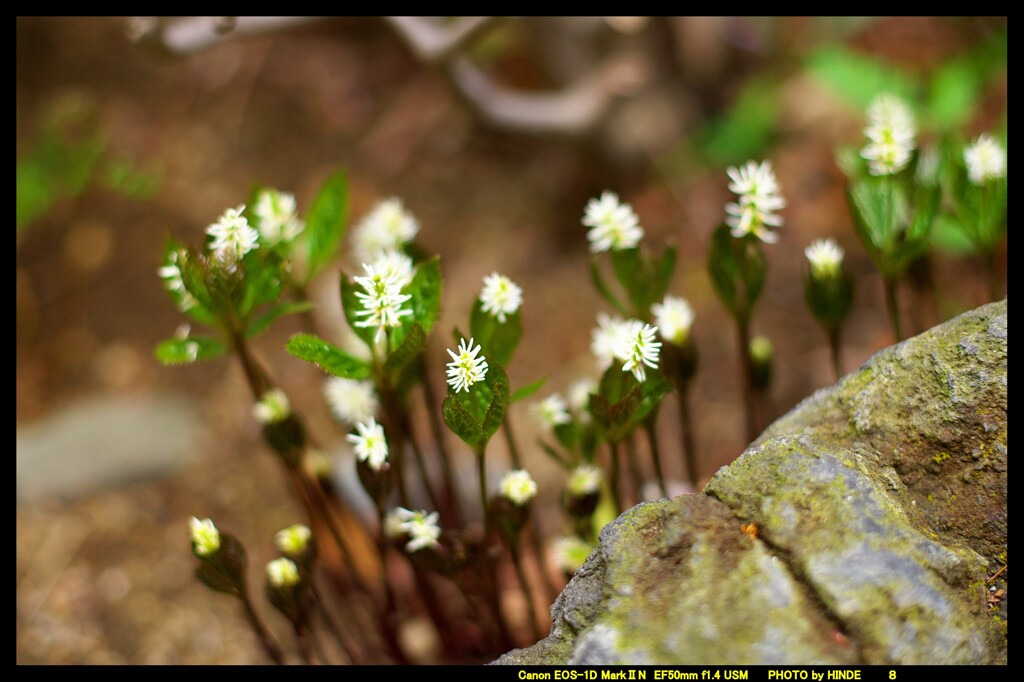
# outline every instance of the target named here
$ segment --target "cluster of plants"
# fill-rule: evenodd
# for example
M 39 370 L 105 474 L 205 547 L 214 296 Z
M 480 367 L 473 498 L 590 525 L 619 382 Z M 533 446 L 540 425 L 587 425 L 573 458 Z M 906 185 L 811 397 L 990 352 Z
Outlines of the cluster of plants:
M 155 351 L 165 364 L 184 364 L 231 355 L 241 364 L 266 444 L 275 455 L 306 517 L 274 537 L 281 557 L 267 564 L 262 582 L 268 600 L 294 628 L 294 649 L 304 662 L 405 663 L 412 659 L 401 626 L 415 616 L 432 622 L 443 661 L 484 660 L 544 636 L 541 614 L 561 587 L 548 567 L 560 566 L 562 582 L 583 562 L 604 523 L 645 497 L 643 469 L 651 469 L 657 495 L 669 496 L 663 458 L 680 457 L 695 489 L 701 474 L 688 392 L 700 364 L 692 332 L 694 313 L 685 298 L 671 292 L 676 260 L 675 247 L 647 245 L 637 213 L 610 190 L 587 203 L 581 220 L 591 250 L 590 280 L 609 308 L 598 315 L 591 346 L 600 374 L 536 400 L 545 379 L 513 387 L 507 374 L 523 334 L 520 306 L 529 305 L 529 291 L 499 273 L 482 274 L 482 288 L 463 323 L 434 341 L 443 295 L 441 260 L 416 244 L 419 223 L 397 198 L 380 201 L 352 230 L 349 249 L 343 248 L 349 216 L 345 174 L 329 177 L 301 220 L 294 196 L 272 188 L 258 187 L 246 203 L 223 212 L 199 248 L 169 238 L 159 273 L 174 304 L 191 321 L 211 330 L 201 334 L 184 325 Z M 884 94 L 869 108 L 865 142 L 836 154 L 847 179 L 848 204 L 863 246 L 883 275 L 895 338 L 903 338 L 893 288 L 910 264 L 926 252 L 930 227 L 941 210 L 953 213 L 991 265 L 1005 234 L 1006 177 L 1004 144 L 986 134 L 967 144 L 949 140 L 921 149 L 908 105 Z M 752 440 L 766 425 L 764 402 L 772 377 L 772 342 L 752 333 L 754 312 L 767 277 L 765 246 L 776 243 L 786 201 L 769 159 L 726 170 L 735 200 L 727 203 L 706 255 L 713 289 L 735 320 L 747 434 Z M 328 373 L 323 393 L 355 456 L 355 476 L 376 514 L 366 519 L 337 487 L 331 461 L 253 348 L 253 340 L 287 314 L 302 314 L 307 330 L 288 340 L 288 353 Z M 244 543 L 209 519 L 192 518 L 190 528 L 197 577 L 211 589 L 236 597 L 267 656 L 278 663 L 288 658 L 261 618 L 251 595 Z M 805 291 L 808 308 L 826 332 L 838 376 L 842 325 L 853 300 L 853 282 L 836 241 L 822 240 L 806 246 Z M 538 490 L 514 435 L 509 406 L 528 399 L 544 433 L 535 446 L 564 468 L 562 539 L 542 538 L 531 508 Z M 338 289 L 344 316 L 360 348 L 339 347 L 317 334 L 305 291 L 343 249 L 360 264 L 354 272 L 342 272 Z M 675 392 L 679 443 L 659 444 L 658 421 L 663 400 Z M 455 447 L 468 448 L 475 458 L 476 491 L 468 495 L 459 484 Z M 487 445 L 500 432 L 512 465 L 492 478 Z M 522 605 L 503 596 L 518 589 Z M 445 376 L 445 395 L 435 390 Z

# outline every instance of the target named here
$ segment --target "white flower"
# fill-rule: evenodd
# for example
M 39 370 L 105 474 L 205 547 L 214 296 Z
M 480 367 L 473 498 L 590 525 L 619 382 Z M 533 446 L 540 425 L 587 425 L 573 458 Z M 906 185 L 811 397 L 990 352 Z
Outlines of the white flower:
M 372 382 L 367 380 L 362 381 L 338 377 L 331 377 L 325 381 L 323 390 L 325 398 L 334 416 L 341 421 L 351 425 L 365 421 L 377 415 L 379 407 L 379 402 Z
M 393 280 L 398 288 L 400 290 L 412 281 L 414 268 L 412 259 L 400 251 L 389 250 L 381 252 L 372 264 L 375 272 L 381 273 L 383 277 Z
M 458 355 L 450 349 L 446 349 L 452 360 L 447 366 L 448 384 L 458 392 L 464 390 L 468 391 L 469 387 L 485 378 L 488 365 L 484 357 L 477 357 L 482 349 L 479 345 L 474 345 L 474 338 L 469 339 L 468 345 L 463 337 L 459 343 Z
M 219 550 L 221 542 L 219 532 L 212 520 L 208 518 L 201 520 L 192 516 L 189 522 L 191 539 L 194 553 L 198 556 L 205 557 L 211 556 Z
M 375 471 L 380 471 L 388 456 L 388 447 L 382 426 L 376 422 L 375 418 L 371 417 L 367 423 L 356 423 L 357 434 L 348 434 L 345 439 L 354 444 L 354 450 L 358 459 L 366 462 Z
M 629 320 L 632 326 L 629 343 L 621 350 L 625 352 L 616 353 L 620 359 L 626 359 L 621 370 L 632 372 L 636 379 L 641 382 L 645 381 L 646 377 L 645 365 L 657 369 L 661 344 L 655 340 L 657 328 L 636 320 Z
M 284 588 L 293 586 L 297 584 L 300 578 L 297 566 L 291 559 L 281 557 L 266 564 L 266 571 L 268 583 L 275 588 Z
M 178 261 L 179 256 L 178 251 L 169 251 L 166 264 L 157 270 L 159 277 L 164 280 L 164 285 L 167 290 L 172 293 L 179 311 L 184 312 L 197 305 L 198 301 L 186 290 Z
M 596 392 L 597 384 L 594 380 L 588 378 L 578 380 L 571 385 L 568 391 L 569 405 L 573 412 L 582 419 L 589 419 L 589 414 L 587 410 L 591 393 Z
M 599 467 L 588 464 L 581 464 L 572 471 L 567 482 L 567 489 L 569 493 L 575 497 L 583 497 L 597 493 L 599 489 L 602 478 L 602 473 Z
M 604 191 L 599 199 L 591 199 L 586 206 L 582 224 L 590 228 L 587 237 L 590 242 L 590 250 L 595 253 L 610 250 L 619 250 L 635 248 L 644 235 L 637 216 L 629 204 L 620 202 L 619 197 L 611 191 Z
M 533 412 L 540 424 L 547 430 L 551 430 L 559 425 L 571 422 L 571 417 L 567 410 L 565 400 L 556 392 L 533 406 Z
M 624 345 L 628 339 L 630 331 L 630 326 L 620 318 L 610 316 L 602 312 L 597 316 L 598 326 L 592 330 L 592 337 L 591 350 L 597 359 L 599 367 L 602 371 L 612 364 L 619 355 L 619 351 Z
M 291 414 L 290 402 L 283 390 L 279 388 L 275 388 L 264 393 L 260 400 L 253 407 L 253 413 L 257 420 L 264 424 L 272 424 L 281 422 L 288 418 Z
M 438 524 L 439 512 L 433 512 L 428 515 L 425 511 L 413 511 L 399 507 L 390 511 L 385 519 L 385 534 L 390 538 L 395 539 L 405 536 L 410 538 L 405 547 L 406 551 L 412 553 L 428 547 L 434 547 L 440 545 L 437 541 L 441 534 L 441 530 Z
M 687 300 L 681 297 L 666 296 L 663 302 L 652 305 L 651 310 L 662 337 L 671 343 L 681 347 L 687 340 L 694 320 L 694 313 Z
M 293 194 L 281 192 L 270 188 L 260 190 L 253 212 L 256 217 L 261 239 L 267 246 L 272 246 L 280 242 L 289 243 L 304 230 L 304 223 L 298 218 L 295 198 Z
M 770 161 L 766 160 L 758 164 L 750 160 L 740 169 L 733 167 L 727 169 L 727 174 L 732 181 L 729 185 L 729 190 L 739 195 L 739 203 L 726 203 L 726 223 L 731 229 L 732 236 L 738 238 L 752 234 L 766 243 L 774 243 L 778 241 L 778 235 L 768 228 L 782 226 L 782 218 L 772 213 L 786 206 L 786 202 L 782 196 Z
M 391 197 L 376 204 L 373 208 L 353 230 L 354 254 L 364 262 L 371 262 L 385 251 L 401 250 L 404 245 L 413 239 L 419 230 L 418 221 L 405 209 L 400 198 Z
M 973 144 L 964 149 L 964 159 L 968 169 L 969 180 L 976 185 L 982 185 L 990 180 L 1004 177 L 1006 172 L 1006 153 L 997 140 L 987 134 L 981 134 Z
M 258 248 L 258 241 L 259 233 L 249 225 L 247 220 L 241 213 L 245 208 L 244 204 L 235 208 L 226 210 L 217 222 L 207 227 L 206 231 L 213 239 L 209 246 L 210 251 L 220 260 L 232 265 L 240 260 L 248 252 Z
M 899 99 L 889 94 L 884 94 L 875 98 L 867 111 L 868 125 L 863 132 L 869 139 L 869 143 L 861 151 L 861 156 L 869 162 L 869 172 L 873 175 L 885 175 L 898 173 L 909 163 L 915 144 L 914 138 L 916 133 L 912 114 L 907 106 Z
M 354 277 L 354 281 L 362 286 L 366 293 L 356 291 L 355 295 L 361 302 L 363 309 L 355 312 L 355 316 L 367 318 L 354 323 L 357 327 L 377 327 L 375 341 L 379 341 L 385 328 L 401 325 L 401 317 L 413 314 L 411 309 L 400 307 L 412 297 L 407 294 L 401 294 L 402 282 L 395 270 L 390 268 L 379 271 L 372 265 L 363 263 L 363 267 L 368 276 Z
M 506 321 L 506 315 L 514 314 L 522 304 L 522 289 L 507 277 L 495 272 L 484 278 L 484 285 L 479 297 L 482 304 L 482 310 L 496 317 L 503 325 Z
M 517 506 L 521 507 L 528 503 L 537 493 L 537 485 L 528 472 L 524 469 L 509 471 L 502 479 L 499 486 L 501 495 Z
M 578 537 L 561 537 L 553 545 L 555 559 L 558 565 L 567 573 L 574 573 L 585 561 L 593 547 Z
M 312 536 L 310 529 L 306 526 L 302 524 L 295 524 L 281 530 L 275 534 L 275 543 L 279 550 L 284 553 L 290 555 L 297 555 L 303 552 L 306 548 Z
M 812 276 L 817 279 L 827 280 L 837 277 L 840 272 L 844 257 L 844 251 L 832 238 L 815 241 L 805 249 L 805 255 L 810 264 Z

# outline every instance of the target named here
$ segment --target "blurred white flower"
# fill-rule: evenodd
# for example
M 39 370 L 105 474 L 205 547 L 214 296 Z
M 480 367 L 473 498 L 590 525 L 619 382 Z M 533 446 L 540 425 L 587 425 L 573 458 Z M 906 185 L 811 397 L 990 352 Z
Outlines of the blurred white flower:
M 644 231 L 639 225 L 639 220 L 629 203 L 620 202 L 618 195 L 610 191 L 604 191 L 598 199 L 591 199 L 586 206 L 582 224 L 590 228 L 587 235 L 592 253 L 597 252 L 635 248 L 643 237 Z
M 911 111 L 904 102 L 890 94 L 884 94 L 875 98 L 867 111 L 868 125 L 863 132 L 869 139 L 869 143 L 861 151 L 861 156 L 869 162 L 869 172 L 873 175 L 888 175 L 897 173 L 908 165 L 915 145 L 915 127 Z
M 379 402 L 376 396 L 373 383 L 368 380 L 356 380 L 339 377 L 331 377 L 325 381 L 323 390 L 325 398 L 334 416 L 341 421 L 351 425 L 365 421 L 377 415 L 379 407 Z
M 272 424 L 281 422 L 288 418 L 291 414 L 290 402 L 283 390 L 279 388 L 274 388 L 264 393 L 260 400 L 253 407 L 253 414 L 260 423 L 267 424 Z
M 296 201 L 293 194 L 281 192 L 274 189 L 266 188 L 259 192 L 253 212 L 257 220 L 261 241 L 268 246 L 272 246 L 280 242 L 290 242 L 302 232 L 305 226 L 303 222 L 298 218 Z
M 740 169 L 733 167 L 727 169 L 727 174 L 732 181 L 729 185 L 729 190 L 739 195 L 739 203 L 726 203 L 726 223 L 731 229 L 732 236 L 738 238 L 752 234 L 766 243 L 777 243 L 778 235 L 768 228 L 774 228 L 782 225 L 782 218 L 772 213 L 786 206 L 786 202 L 782 196 L 770 161 L 766 160 L 758 164 L 750 160 Z
M 479 297 L 482 304 L 482 310 L 497 318 L 503 325 L 506 321 L 506 316 L 515 313 L 522 304 L 522 289 L 507 277 L 494 272 L 484 278 L 484 285 Z
M 346 439 L 354 445 L 354 450 L 358 459 L 365 462 L 375 471 L 380 471 L 388 456 L 388 446 L 382 426 L 376 422 L 375 418 L 371 417 L 367 423 L 356 423 L 357 434 L 347 434 Z
M 554 429 L 556 426 L 571 422 L 571 417 L 567 410 L 566 404 L 564 400 L 559 394 L 555 393 L 540 401 L 533 405 L 532 411 L 540 425 L 549 431 Z
M 967 166 L 969 180 L 976 185 L 982 185 L 990 180 L 1004 177 L 1006 173 L 1006 152 L 996 139 L 987 134 L 982 134 L 969 146 L 964 149 L 964 159 Z
M 258 248 L 258 232 L 249 225 L 247 219 L 241 213 L 245 208 L 244 204 L 234 208 L 230 208 L 225 211 L 217 222 L 207 227 L 206 231 L 213 239 L 209 246 L 210 251 L 220 260 L 229 265 L 236 263 L 247 253 Z
M 303 552 L 306 548 L 312 536 L 310 529 L 306 526 L 302 524 L 294 524 L 275 533 L 275 543 L 279 550 L 284 553 L 290 555 L 297 555 Z
M 194 552 L 197 556 L 206 557 L 210 556 L 217 552 L 220 547 L 220 535 L 218 530 L 211 519 L 207 518 L 202 520 L 192 516 L 189 522 L 190 534 Z
M 677 346 L 681 346 L 687 341 L 694 319 L 694 312 L 688 302 L 683 297 L 666 296 L 663 302 L 652 305 L 651 310 L 662 338 Z
M 373 208 L 353 230 L 354 253 L 362 262 L 372 262 L 386 251 L 400 251 L 404 245 L 413 239 L 419 230 L 419 224 L 415 217 L 405 209 L 401 200 L 395 196 L 376 203 Z
M 524 506 L 537 494 L 537 484 L 524 468 L 507 472 L 502 479 L 499 486 L 502 496 L 517 506 Z
M 837 277 L 840 273 L 844 257 L 844 251 L 832 238 L 815 241 L 805 249 L 805 255 L 810 265 L 812 276 L 816 279 L 828 280 Z
M 596 466 L 588 464 L 580 464 L 571 473 L 567 482 L 567 489 L 569 493 L 575 497 L 584 497 L 598 492 L 602 478 L 602 473 L 600 468 Z
M 300 580 L 298 569 L 295 563 L 290 559 L 282 557 L 267 563 L 266 568 L 267 580 L 270 585 L 276 588 L 290 587 L 296 585 Z

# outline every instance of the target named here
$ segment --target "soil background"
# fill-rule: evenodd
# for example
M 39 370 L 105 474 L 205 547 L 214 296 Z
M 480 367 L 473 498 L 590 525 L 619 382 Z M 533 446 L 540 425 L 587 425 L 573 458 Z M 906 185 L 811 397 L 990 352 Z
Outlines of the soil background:
M 157 395 L 184 396 L 194 409 L 201 434 L 176 467 L 159 475 L 17 500 L 17 662 L 21 664 L 264 663 L 235 603 L 205 589 L 193 578 L 187 533 L 189 516 L 211 517 L 247 542 L 254 568 L 272 558 L 272 533 L 301 518 L 251 415 L 248 392 L 238 367 L 228 360 L 164 369 L 153 358 L 153 348 L 182 322 L 155 275 L 168 233 L 194 245 L 225 208 L 242 203 L 255 182 L 295 193 L 303 213 L 323 180 L 340 166 L 349 173 L 351 226 L 381 198 L 398 195 L 421 222 L 420 245 L 441 255 L 445 286 L 441 321 L 431 346 L 437 392 L 443 391 L 446 330 L 463 325 L 484 276 L 498 270 L 524 287 L 524 339 L 508 372 L 515 387 L 549 375 L 539 397 L 596 373 L 588 346 L 597 311 L 608 310 L 589 285 L 587 241 L 580 220 L 587 200 L 609 188 L 634 205 L 651 244 L 677 243 L 680 255 L 671 291 L 688 299 L 697 313 L 694 333 L 701 360 L 692 398 L 703 481 L 745 447 L 733 323 L 712 293 L 704 262 L 708 240 L 729 197 L 724 167 L 668 170 L 670 153 L 756 69 L 785 67 L 787 56 L 814 33 L 807 20 L 778 19 L 776 49 L 754 49 L 739 40 L 716 50 L 718 71 L 709 79 L 682 68 L 694 86 L 649 100 L 659 106 L 620 108 L 615 126 L 588 137 L 533 136 L 498 130 L 476 119 L 439 70 L 419 62 L 385 22 L 372 18 L 329 19 L 274 33 L 235 40 L 189 56 L 172 57 L 128 41 L 123 18 L 17 18 L 16 25 L 17 153 L 22 158 L 53 117 L 70 108 L 107 141 L 107 152 L 159 177 L 158 190 L 145 201 L 97 186 L 60 201 L 18 233 L 16 258 L 17 428 L 45 423 L 70 407 L 110 396 L 141 404 Z M 778 417 L 814 391 L 834 382 L 825 337 L 803 305 L 803 248 L 816 238 L 833 236 L 843 245 L 858 288 L 844 338 L 843 365 L 850 372 L 893 340 L 886 320 L 881 281 L 851 226 L 832 149 L 859 141 L 863 120 L 795 75 L 785 78 L 779 134 L 768 150 L 788 202 L 780 243 L 767 247 L 768 282 L 754 319 L 754 331 L 772 339 L 776 353 L 769 417 Z M 873 19 L 842 34 L 845 45 L 924 71 L 967 48 L 999 20 Z M 310 423 L 318 440 L 344 455 L 343 432 L 330 418 L 321 394 L 323 374 L 283 352 L 284 341 L 301 327 L 297 318 L 286 318 L 256 343 L 257 351 Z M 900 290 L 909 328 L 915 333 L 985 301 L 985 280 L 977 260 L 935 255 L 931 272 L 939 295 L 924 298 L 907 285 Z M 557 507 L 564 474 L 533 444 L 538 433 L 525 404 L 516 404 L 511 416 L 541 491 L 536 510 L 547 537 L 567 532 Z M 342 338 L 336 267 L 311 287 L 318 331 L 331 341 Z M 505 80 L 531 85 L 539 81 L 523 47 L 497 63 Z M 974 135 L 995 124 L 1007 101 L 1005 72 L 968 132 Z M 665 409 L 659 424 L 663 443 L 679 442 L 672 408 Z M 667 463 L 670 478 L 686 478 L 678 454 Z M 288 632 L 263 601 L 271 625 L 284 641 Z M 496 439 L 488 457 L 507 463 L 503 444 Z M 475 469 L 467 451 L 458 455 L 468 477 Z M 429 643 L 422 645 L 423 662 L 432 662 Z M 344 256 L 337 267 L 355 270 Z

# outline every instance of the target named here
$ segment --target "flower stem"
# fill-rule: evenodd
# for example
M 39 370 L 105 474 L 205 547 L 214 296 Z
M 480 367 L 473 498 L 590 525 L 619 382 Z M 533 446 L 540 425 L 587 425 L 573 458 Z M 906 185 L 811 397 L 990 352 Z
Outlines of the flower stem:
M 627 461 L 633 485 L 632 488 L 634 493 L 630 500 L 631 506 L 640 500 L 644 499 L 643 490 L 643 476 L 639 468 L 639 464 L 636 443 L 636 429 L 630 432 L 626 443 Z
M 484 524 L 484 530 L 485 540 L 491 528 L 490 516 L 487 493 L 486 466 L 485 448 L 482 446 L 476 450 L 478 467 L 479 481 L 479 492 Z
M 518 543 L 518 536 L 513 543 L 510 543 L 509 547 L 516 573 L 525 597 L 527 609 L 529 613 L 529 620 L 531 624 L 534 641 L 539 641 L 543 636 L 542 629 L 538 618 L 533 596 L 522 565 L 522 561 L 519 550 Z
M 623 510 L 620 489 L 620 478 L 621 476 L 619 456 L 619 443 L 616 441 L 609 441 L 611 465 L 611 477 L 610 484 L 612 495 L 616 510 L 616 515 L 621 514 Z
M 319 611 L 326 626 L 350 661 L 354 665 L 363 665 L 368 663 L 363 657 L 359 647 L 355 643 L 347 634 L 342 632 L 338 624 L 327 608 L 323 597 L 312 576 L 310 582 L 314 597 L 317 603 Z
M 440 456 L 442 472 L 445 488 L 445 496 L 455 525 L 460 528 L 463 524 L 463 520 L 459 498 L 459 490 L 455 484 L 455 478 L 452 470 L 450 454 L 447 449 L 442 422 L 437 409 L 438 402 L 429 378 L 432 375 L 428 372 L 426 353 L 420 355 L 421 381 L 420 381 L 429 422 L 435 445 Z
M 689 399 L 689 383 L 687 380 L 677 392 L 677 402 L 683 445 L 683 449 L 687 475 L 693 489 L 697 491 L 698 478 L 697 455 L 695 445 L 694 431 L 690 412 Z
M 887 308 L 889 314 L 890 320 L 897 342 L 903 341 L 904 339 L 900 323 L 900 318 L 896 293 L 896 278 L 886 275 L 883 278 Z
M 831 330 L 828 335 L 831 354 L 831 358 L 836 380 L 837 382 L 843 375 L 840 358 L 840 350 L 841 346 L 840 339 L 840 330 L 838 324 Z
M 656 419 L 654 413 L 645 421 L 644 425 L 655 469 L 655 474 L 662 492 L 663 497 L 668 498 L 669 495 L 665 477 L 663 472 L 656 430 Z
M 253 607 L 247 591 L 243 589 L 240 598 L 243 604 L 247 619 L 250 625 L 257 636 L 261 646 L 268 657 L 276 664 L 280 665 L 284 663 L 283 655 L 279 647 L 274 640 Z
M 753 382 L 753 370 L 749 347 L 750 343 L 749 330 L 749 320 L 741 314 L 737 319 L 737 326 L 739 349 L 741 360 L 741 369 L 745 411 L 745 418 L 747 441 L 751 442 L 756 439 L 759 433 L 759 426 L 757 416 L 757 398 Z

